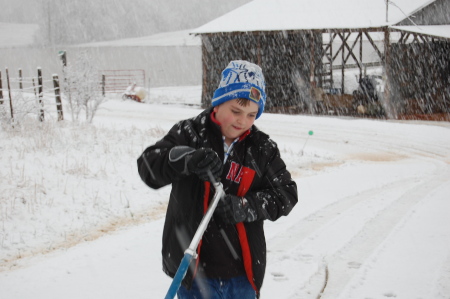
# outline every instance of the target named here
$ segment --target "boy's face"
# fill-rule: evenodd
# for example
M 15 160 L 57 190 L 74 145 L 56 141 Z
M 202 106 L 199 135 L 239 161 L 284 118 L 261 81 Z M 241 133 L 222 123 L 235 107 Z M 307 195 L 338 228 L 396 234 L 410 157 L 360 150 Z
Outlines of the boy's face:
M 253 124 L 255 120 L 256 116 L 258 112 L 259 105 L 249 100 L 249 105 L 243 106 L 238 103 L 237 99 L 233 99 L 214 107 L 215 115 L 216 120 L 220 122 L 221 126 L 221 131 L 224 137 L 225 135 L 225 140 L 229 145 L 235 139 L 240 136 L 250 128 Z

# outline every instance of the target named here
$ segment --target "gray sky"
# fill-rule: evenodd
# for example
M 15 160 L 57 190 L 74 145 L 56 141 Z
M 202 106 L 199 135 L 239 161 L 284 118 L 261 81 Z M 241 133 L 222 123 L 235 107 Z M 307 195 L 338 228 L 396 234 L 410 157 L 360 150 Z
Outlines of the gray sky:
M 124 2 L 131 7 L 136 6 L 145 10 L 144 4 L 149 8 L 158 9 L 164 14 L 170 11 L 183 13 L 182 20 L 188 20 L 193 24 L 197 24 L 201 25 L 206 22 L 226 13 L 231 10 L 251 1 L 252 0 L 228 0 L 226 1 L 214 0 L 128 0 Z M 23 23 L 38 23 L 38 20 L 41 15 L 40 11 L 45 4 L 54 0 L 0 0 L 1 13 L 0 16 L 0 22 Z M 78 2 L 82 5 L 87 2 L 100 2 L 103 0 L 55 0 L 58 2 Z M 170 19 L 170 15 L 166 17 Z
M 120 39 L 151 35 L 157 33 L 189 29 L 198 27 L 252 0 L 229 0 L 225 1 L 211 0 L 114 0 L 0 0 L 0 5 L 2 12 L 0 16 L 0 22 L 19 23 L 33 23 L 39 25 L 39 30 L 36 36 L 36 42 L 44 44 L 70 44 Z

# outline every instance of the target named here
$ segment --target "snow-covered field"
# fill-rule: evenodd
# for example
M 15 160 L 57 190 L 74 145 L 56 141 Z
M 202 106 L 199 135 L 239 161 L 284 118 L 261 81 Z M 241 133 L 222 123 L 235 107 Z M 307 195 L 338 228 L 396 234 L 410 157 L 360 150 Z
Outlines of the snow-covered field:
M 289 216 L 273 223 L 266 221 L 266 235 L 268 247 L 268 264 L 261 298 L 318 298 L 324 287 L 323 299 L 358 299 L 393 298 L 416 299 L 450 299 L 450 126 L 449 122 L 380 121 L 363 119 L 271 114 L 266 113 L 255 123 L 258 127 L 269 134 L 279 145 L 281 153 L 298 185 L 300 201 Z M 0 297 L 9 299 L 94 298 L 163 298 L 171 281 L 161 270 L 161 237 L 165 212 L 170 186 L 159 190 L 151 190 L 142 183 L 137 173 L 136 160 L 144 148 L 162 137 L 176 121 L 198 114 L 201 89 L 196 86 L 151 89 L 149 102 L 144 104 L 111 97 L 103 104 L 92 124 L 75 125 L 70 121 L 57 123 L 50 107 L 44 123 L 24 121 L 13 129 L 3 125 L 0 132 Z

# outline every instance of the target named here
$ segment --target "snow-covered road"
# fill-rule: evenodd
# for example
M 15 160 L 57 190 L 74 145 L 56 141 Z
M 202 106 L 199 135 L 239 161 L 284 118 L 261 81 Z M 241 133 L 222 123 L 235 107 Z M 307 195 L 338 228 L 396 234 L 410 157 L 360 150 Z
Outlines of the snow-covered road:
M 265 114 L 255 123 L 278 143 L 282 155 L 298 184 L 299 202 L 290 215 L 265 225 L 268 250 L 268 263 L 261 298 L 317 298 L 323 289 L 322 298 L 360 299 L 365 298 L 425 298 L 450 299 L 450 123 L 433 123 L 365 120 L 361 119 L 270 114 Z M 118 128 L 134 134 L 127 139 L 137 143 L 130 150 L 129 156 L 123 157 L 113 164 L 118 169 L 132 169 L 120 177 L 120 189 L 130 200 L 132 207 L 137 205 L 131 198 L 154 202 L 150 206 L 141 205 L 143 212 L 154 213 L 142 224 L 122 227 L 102 237 L 66 249 L 52 250 L 49 254 L 17 259 L 14 266 L 0 273 L 0 298 L 163 298 L 171 281 L 162 273 L 160 254 L 164 209 L 169 189 L 154 191 L 142 185 L 132 173 L 136 157 L 147 143 L 144 134 L 156 128 L 162 132 L 167 131 L 176 121 L 198 114 L 199 108 L 176 105 L 142 104 L 112 100 L 105 103 L 94 120 L 96 127 Z M 118 140 L 114 139 L 106 150 L 102 148 L 101 164 L 116 158 L 113 148 Z M 113 207 L 116 199 L 109 193 L 103 201 L 100 193 L 98 203 L 106 202 Z M 54 217 L 50 212 L 41 210 L 42 219 Z M 98 141 L 96 147 L 91 148 L 90 156 L 94 154 L 103 141 Z M 7 225 L 15 219 L 4 218 L 3 222 Z M 96 138 L 101 139 L 102 130 L 98 129 Z M 121 167 L 120 163 L 128 163 L 133 166 Z M 9 251 L 15 245 L 7 243 Z M 111 173 L 107 180 L 115 179 Z
M 321 298 L 445 298 L 449 297 L 450 237 L 448 226 L 450 191 L 449 143 L 450 137 L 448 129 L 417 124 L 413 126 L 392 122 L 340 119 L 315 118 L 286 116 L 280 122 L 274 119 L 259 126 L 292 152 L 302 142 L 297 130 L 286 130 L 286 128 L 299 128 L 304 137 L 308 129 L 314 129 L 314 138 L 308 141 L 308 149 L 320 157 L 322 149 L 326 151 L 324 157 L 334 161 L 336 167 L 323 169 L 319 174 L 298 178 L 300 203 L 289 217 L 299 221 L 284 219 L 288 224 L 273 224 L 281 227 L 274 230 L 268 240 L 270 255 L 267 280 L 265 286 L 269 298 L 275 298 L 281 289 L 286 292 L 282 298 L 316 298 L 326 282 L 325 291 Z M 316 164 L 325 163 L 328 167 L 334 163 L 312 162 L 310 166 L 314 169 Z

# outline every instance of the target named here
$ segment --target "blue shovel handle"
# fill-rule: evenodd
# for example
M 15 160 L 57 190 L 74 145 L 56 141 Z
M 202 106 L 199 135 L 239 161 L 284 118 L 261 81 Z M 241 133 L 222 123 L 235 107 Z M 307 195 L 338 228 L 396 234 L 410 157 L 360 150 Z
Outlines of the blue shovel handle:
M 209 206 L 207 211 L 198 227 L 196 232 L 188 248 L 185 252 L 184 256 L 174 277 L 167 293 L 164 299 L 173 299 L 175 296 L 186 274 L 190 264 L 193 259 L 197 257 L 196 252 L 198 245 L 211 219 L 219 201 L 220 201 L 224 194 L 224 191 L 221 183 L 214 183 L 216 191 L 212 201 Z
M 173 299 L 175 296 L 186 274 L 191 261 L 192 261 L 193 257 L 194 256 L 189 253 L 185 253 L 183 258 L 175 275 L 165 297 L 165 299 Z

